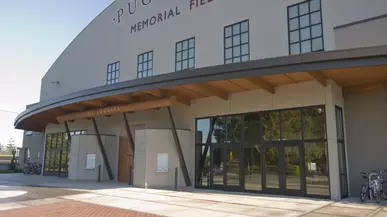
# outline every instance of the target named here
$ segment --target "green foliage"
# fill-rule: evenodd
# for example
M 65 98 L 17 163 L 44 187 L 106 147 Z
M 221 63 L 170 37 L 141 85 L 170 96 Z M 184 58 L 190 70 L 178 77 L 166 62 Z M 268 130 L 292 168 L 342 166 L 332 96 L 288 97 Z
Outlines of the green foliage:
M 12 151 L 16 148 L 14 139 L 12 138 L 11 138 L 6 147 L 6 152 L 8 153 L 12 153 Z
M 17 173 L 23 173 L 23 170 L 21 169 L 15 169 L 13 170 L 0 170 L 0 174 Z

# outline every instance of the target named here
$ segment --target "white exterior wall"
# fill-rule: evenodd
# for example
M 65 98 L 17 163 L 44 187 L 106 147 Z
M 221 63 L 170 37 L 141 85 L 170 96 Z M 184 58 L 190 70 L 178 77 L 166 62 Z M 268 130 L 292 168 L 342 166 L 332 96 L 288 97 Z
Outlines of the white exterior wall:
M 153 1 L 148 7 L 138 6 L 136 13 L 130 17 L 126 8 L 120 24 L 113 23 L 113 19 L 120 8 L 127 6 L 128 0 L 116 0 L 87 27 L 77 37 L 62 54 L 42 79 L 41 96 L 41 101 L 84 89 L 105 85 L 107 74 L 107 65 L 117 61 L 121 61 L 120 81 L 135 79 L 137 75 L 137 55 L 152 50 L 154 51 L 154 75 L 172 72 L 175 70 L 175 43 L 191 37 L 196 37 L 196 68 L 215 65 L 223 64 L 223 30 L 225 26 L 248 19 L 250 23 L 250 60 L 288 55 L 287 7 L 302 0 L 273 1 L 269 0 L 247 0 L 243 1 L 227 0 L 217 0 L 189 11 L 189 0 L 175 0 Z M 342 0 L 338 1 L 322 0 L 322 6 L 325 50 L 335 50 L 335 43 L 333 27 L 383 14 L 387 9 L 387 0 Z M 130 26 L 152 16 L 176 6 L 179 7 L 180 15 L 130 35 Z M 51 81 L 60 81 L 59 85 L 51 84 Z

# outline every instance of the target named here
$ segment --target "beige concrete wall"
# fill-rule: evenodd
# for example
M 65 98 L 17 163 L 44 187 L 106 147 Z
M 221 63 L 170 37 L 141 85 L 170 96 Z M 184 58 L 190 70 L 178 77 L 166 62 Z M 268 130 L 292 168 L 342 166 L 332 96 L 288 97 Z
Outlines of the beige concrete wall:
M 280 56 L 288 55 L 287 7 L 303 0 L 274 1 L 270 0 L 248 1 L 222 0 L 215 1 L 189 11 L 189 0 L 174 0 L 154 1 L 147 7 L 139 6 L 135 14 L 131 16 L 126 13 L 128 0 L 116 0 L 87 27 L 82 32 L 67 48 L 52 66 L 42 80 L 41 93 L 41 101 L 84 89 L 105 85 L 107 74 L 107 65 L 117 61 L 121 61 L 120 81 L 135 79 L 137 75 L 137 55 L 152 50 L 154 51 L 154 75 L 172 72 L 175 70 L 175 43 L 188 38 L 196 37 L 196 68 L 202 67 L 223 64 L 223 30 L 225 26 L 248 19 L 250 20 L 250 56 L 252 60 Z M 379 15 L 386 12 L 387 7 L 387 0 L 372 0 L 372 4 L 367 0 L 322 0 L 322 6 L 325 50 L 336 50 L 333 27 Z M 130 34 L 130 26 L 159 13 L 178 6 L 180 10 L 180 15 L 134 34 Z M 113 19 L 121 7 L 125 7 L 125 13 L 120 24 L 114 24 Z M 60 81 L 59 85 L 52 84 L 51 81 Z
M 175 182 L 175 168 L 178 168 L 178 187 L 182 188 L 186 187 L 173 138 L 171 129 L 146 129 L 136 131 L 136 151 L 134 167 L 135 173 L 134 186 L 152 188 L 173 189 Z M 192 140 L 190 131 L 178 130 L 178 134 L 185 159 L 191 182 L 194 183 L 194 154 L 194 146 L 190 145 Z M 157 153 L 164 153 L 168 154 L 168 172 L 157 172 Z
M 350 192 L 351 196 L 358 196 L 362 180 L 360 176 L 360 172 L 369 172 L 375 169 L 387 169 L 387 147 L 386 143 L 387 115 L 387 93 L 367 93 L 369 94 L 353 95 L 345 96 L 345 102 L 346 108 L 345 112 L 346 120 L 347 143 L 348 163 L 350 186 Z
M 344 49 L 375 46 L 387 45 L 387 28 L 385 28 L 387 25 L 387 15 L 385 17 L 378 19 L 357 24 L 341 28 L 335 30 L 335 37 L 336 45 L 338 49 Z
M 109 180 L 109 178 L 103 159 L 101 152 L 98 145 L 97 140 L 95 135 L 81 135 L 77 136 L 73 136 L 71 145 L 70 156 L 69 179 L 74 180 L 98 180 L 98 166 L 101 165 L 102 167 L 101 174 L 102 172 L 101 180 L 105 181 Z M 117 137 L 113 136 L 101 136 L 102 141 L 113 173 L 113 176 L 116 180 L 117 176 L 117 168 L 118 164 L 116 163 L 118 160 L 118 141 Z M 96 154 L 96 165 L 95 169 L 85 169 L 86 161 L 86 154 Z

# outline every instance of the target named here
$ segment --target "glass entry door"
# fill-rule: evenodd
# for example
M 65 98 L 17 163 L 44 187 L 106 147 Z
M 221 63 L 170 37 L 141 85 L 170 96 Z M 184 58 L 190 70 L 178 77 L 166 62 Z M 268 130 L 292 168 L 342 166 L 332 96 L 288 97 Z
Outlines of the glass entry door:
M 212 148 L 212 155 L 211 184 L 212 188 L 218 189 L 231 190 L 240 190 L 241 182 L 242 184 L 241 178 L 242 176 L 240 168 L 241 168 L 241 155 L 240 148 L 235 147 L 221 147 L 219 148 Z
M 269 193 L 274 193 L 294 195 L 299 195 L 304 194 L 301 192 L 305 192 L 305 185 L 301 177 L 304 177 L 304 164 L 302 152 L 302 148 L 301 144 L 284 144 L 268 145 L 267 144 L 264 150 L 264 162 L 263 185 L 263 191 Z

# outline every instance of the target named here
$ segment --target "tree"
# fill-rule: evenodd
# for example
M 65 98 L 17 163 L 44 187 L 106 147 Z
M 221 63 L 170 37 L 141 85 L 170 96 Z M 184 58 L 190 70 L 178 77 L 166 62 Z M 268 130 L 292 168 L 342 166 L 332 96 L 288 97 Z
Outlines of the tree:
M 4 145 L 0 143 L 0 153 L 5 151 L 5 149 Z
M 12 153 L 12 151 L 16 148 L 14 139 L 12 138 L 11 138 L 7 145 L 6 150 L 7 153 Z

